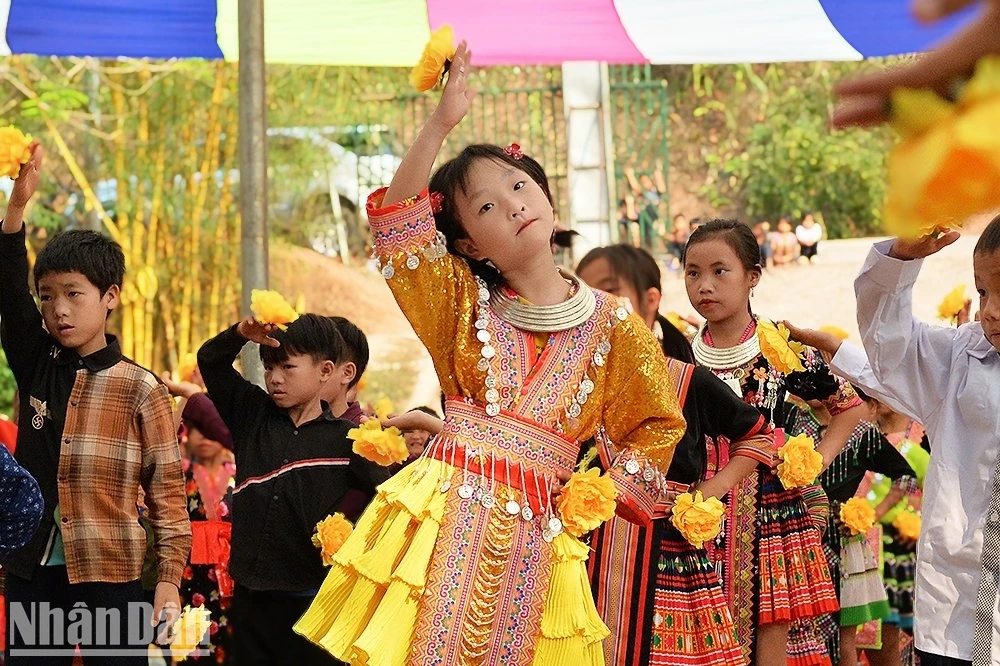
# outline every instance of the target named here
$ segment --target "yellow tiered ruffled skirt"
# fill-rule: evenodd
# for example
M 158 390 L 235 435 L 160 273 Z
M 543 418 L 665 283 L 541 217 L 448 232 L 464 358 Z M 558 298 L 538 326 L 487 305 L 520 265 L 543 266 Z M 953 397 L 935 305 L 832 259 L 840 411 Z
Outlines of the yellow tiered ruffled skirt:
M 438 460 L 422 457 L 381 486 L 376 496 L 335 558 L 335 562 L 310 609 L 295 626 L 296 631 L 342 660 L 356 666 L 422 666 L 433 652 L 448 666 L 467 660 L 461 651 L 468 646 L 458 635 L 464 632 L 461 622 L 448 631 L 452 618 L 433 617 L 443 608 L 461 608 L 469 590 L 448 588 L 474 585 L 477 549 L 468 558 L 471 539 L 459 545 L 453 537 L 468 523 L 494 520 L 489 514 L 471 518 L 461 512 L 489 512 L 476 503 L 459 501 L 454 490 L 442 493 L 441 482 L 461 472 Z M 596 612 L 585 567 L 589 549 L 580 540 L 563 533 L 547 544 L 538 537 L 518 542 L 532 544 L 533 553 L 510 549 L 511 556 L 501 566 L 524 569 L 526 559 L 533 559 L 545 584 L 531 589 L 530 580 L 518 585 L 516 576 L 509 576 L 500 591 L 517 598 L 517 616 L 531 616 L 521 610 L 536 605 L 541 614 L 536 626 L 525 627 L 524 636 L 489 635 L 487 647 L 476 662 L 485 666 L 604 666 L 602 640 L 610 633 Z M 498 616 L 487 627 L 522 626 Z M 526 647 L 503 654 L 498 645 L 521 642 Z M 518 530 L 540 530 L 536 522 L 513 525 Z M 499 522 L 521 520 L 502 516 L 502 509 L 495 507 Z M 454 605 L 436 603 L 442 597 L 459 599 Z M 509 488 L 498 483 L 497 496 L 502 499 Z M 454 561 L 471 562 L 466 572 Z M 452 551 L 464 548 L 461 558 Z M 452 577 L 441 576 L 443 569 Z

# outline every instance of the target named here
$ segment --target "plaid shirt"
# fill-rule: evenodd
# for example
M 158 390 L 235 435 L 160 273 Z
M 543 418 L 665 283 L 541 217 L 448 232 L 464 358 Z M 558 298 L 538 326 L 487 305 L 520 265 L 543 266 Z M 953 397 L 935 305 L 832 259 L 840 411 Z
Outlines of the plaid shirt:
M 19 388 L 21 423 L 16 454 L 19 463 L 38 480 L 46 504 L 40 529 L 26 546 L 12 553 L 4 565 L 12 574 L 30 579 L 54 539 L 54 512 L 58 505 L 69 582 L 128 582 L 140 579 L 146 544 L 145 533 L 138 519 L 137 499 L 142 488 L 154 533 L 158 580 L 179 585 L 189 552 L 191 540 L 180 457 L 168 391 L 151 372 L 122 357 L 117 340 L 108 335 L 108 346 L 84 358 L 58 345 L 43 329 L 41 317 L 27 287 L 28 268 L 23 232 L 0 235 L 0 337 Z

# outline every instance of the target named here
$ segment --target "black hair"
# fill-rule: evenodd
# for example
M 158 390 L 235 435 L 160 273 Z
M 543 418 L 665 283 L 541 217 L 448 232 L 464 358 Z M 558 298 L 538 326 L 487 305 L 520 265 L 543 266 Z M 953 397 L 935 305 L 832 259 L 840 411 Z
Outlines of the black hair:
M 286 330 L 276 330 L 271 335 L 280 343 L 280 347 L 260 346 L 260 359 L 265 366 L 272 366 L 285 362 L 292 355 L 308 355 L 317 363 L 329 360 L 336 364 L 342 363 L 346 356 L 346 345 L 337 327 L 329 318 L 314 314 L 304 314 L 288 325 Z
M 760 249 L 755 236 L 748 226 L 736 220 L 730 219 L 714 219 L 698 227 L 689 237 L 682 261 L 686 263 L 688 249 L 694 245 L 717 237 L 724 241 L 735 253 L 745 271 L 759 273 L 762 269 L 760 263 Z
M 370 358 L 370 352 L 367 338 L 362 330 L 346 318 L 338 316 L 327 317 L 335 326 L 340 334 L 345 345 L 343 360 L 347 362 L 353 362 L 356 367 L 356 375 L 347 388 L 352 388 L 357 385 L 366 369 Z
M 855 384 L 851 384 L 851 385 L 855 392 L 864 402 L 869 403 L 874 401 L 874 398 L 869 395 L 859 386 Z
M 59 234 L 52 238 L 37 256 L 34 267 L 34 278 L 37 291 L 39 280 L 48 274 L 59 273 L 79 272 L 100 291 L 102 297 L 113 286 L 121 287 L 124 279 L 125 267 L 125 258 L 121 246 L 116 242 L 96 232 L 87 230 L 71 230 Z
M 651 287 L 662 291 L 662 278 L 660 269 L 655 260 L 646 250 L 627 244 L 619 244 L 592 249 L 579 263 L 576 272 L 582 272 L 588 265 L 601 258 L 606 260 L 615 276 L 628 282 L 641 298 Z M 661 346 L 665 355 L 693 364 L 695 360 L 691 346 L 685 336 L 664 317 L 657 312 L 656 319 L 660 324 L 663 334 Z M 646 312 L 639 312 L 641 316 L 645 317 Z
M 986 254 L 994 252 L 1000 248 L 1000 214 L 989 223 L 989 224 L 982 233 L 974 249 L 974 254 Z
M 439 419 L 441 418 L 439 414 L 433 409 L 429 407 L 424 406 L 420 406 L 410 410 L 412 412 L 419 411 L 432 416 Z
M 473 273 L 493 286 L 501 281 L 500 273 L 486 261 L 475 260 L 460 254 L 454 246 L 457 241 L 468 237 L 456 210 L 456 196 L 458 192 L 467 193 L 470 170 L 478 160 L 485 159 L 521 170 L 540 186 L 551 205 L 553 200 L 546 175 L 541 165 L 531 157 L 490 144 L 474 144 L 466 147 L 454 158 L 443 164 L 432 176 L 429 185 L 430 191 L 443 195 L 441 210 L 435 214 L 436 227 L 445 235 L 448 250 L 452 253 L 463 257 L 469 264 Z
M 576 230 L 560 230 L 554 232 L 552 238 L 552 244 L 565 249 L 572 249 L 573 239 L 581 235 Z

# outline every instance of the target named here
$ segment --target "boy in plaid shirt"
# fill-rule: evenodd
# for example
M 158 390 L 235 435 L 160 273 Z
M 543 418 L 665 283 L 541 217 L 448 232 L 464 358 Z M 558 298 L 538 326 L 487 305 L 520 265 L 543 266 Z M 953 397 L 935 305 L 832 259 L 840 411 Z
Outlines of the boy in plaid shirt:
M 142 602 L 141 576 L 146 540 L 136 507 L 140 487 L 144 492 L 154 535 L 157 565 L 154 617 L 166 606 L 179 607 L 178 588 L 191 543 L 179 452 L 168 391 L 152 373 L 123 357 L 116 337 L 104 334 L 107 318 L 117 305 L 124 274 L 124 256 L 119 245 L 92 231 L 70 231 L 53 238 L 37 257 L 33 275 L 42 306 L 40 314 L 28 288 L 28 269 L 22 218 L 25 205 L 37 189 L 43 149 L 33 143 L 32 156 L 16 180 L 0 233 L 0 338 L 19 389 L 21 422 L 16 453 L 17 461 L 38 480 L 44 500 L 44 515 L 34 538 L 7 558 L 8 664 L 71 664 L 74 642 L 81 646 L 85 662 L 108 662 L 106 650 L 121 651 L 110 663 L 145 665 L 148 637 L 129 624 L 129 604 Z M 70 620 L 82 601 L 93 616 L 88 635 L 74 637 L 70 631 L 41 632 L 38 626 L 29 627 L 34 636 L 21 635 L 14 611 L 22 617 L 45 616 L 43 603 L 62 612 L 54 615 Z M 30 648 L 45 649 L 47 654 L 30 654 Z

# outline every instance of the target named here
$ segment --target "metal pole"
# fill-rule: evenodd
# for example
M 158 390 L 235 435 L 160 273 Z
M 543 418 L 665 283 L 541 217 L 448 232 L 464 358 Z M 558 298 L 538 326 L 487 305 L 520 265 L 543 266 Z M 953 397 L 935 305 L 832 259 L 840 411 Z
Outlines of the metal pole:
M 264 0 L 239 0 L 238 19 L 239 41 L 239 150 L 240 176 L 242 310 L 243 316 L 250 315 L 251 289 L 268 289 L 267 186 L 266 121 L 266 74 L 264 56 Z M 263 369 L 256 347 L 249 344 L 242 352 L 243 375 L 249 380 L 263 385 Z

